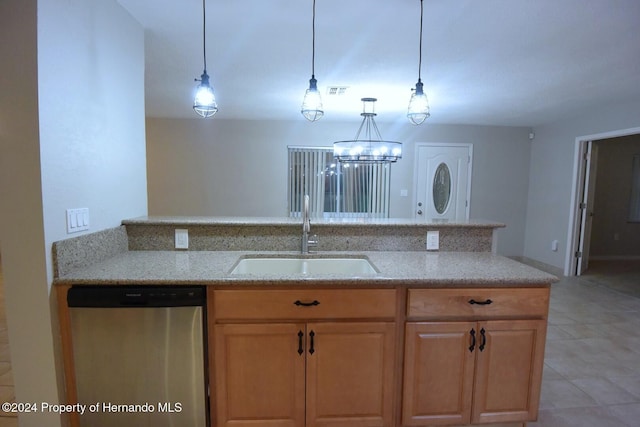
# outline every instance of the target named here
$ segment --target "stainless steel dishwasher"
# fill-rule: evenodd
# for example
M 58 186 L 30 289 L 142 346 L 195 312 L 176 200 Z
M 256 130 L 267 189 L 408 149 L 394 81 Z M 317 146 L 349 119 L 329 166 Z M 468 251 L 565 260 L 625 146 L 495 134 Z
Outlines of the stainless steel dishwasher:
M 75 286 L 68 290 L 67 298 L 71 319 L 73 354 L 78 400 L 84 413 L 79 414 L 81 427 L 205 427 L 208 423 L 208 404 L 205 356 L 205 287 L 169 286 Z

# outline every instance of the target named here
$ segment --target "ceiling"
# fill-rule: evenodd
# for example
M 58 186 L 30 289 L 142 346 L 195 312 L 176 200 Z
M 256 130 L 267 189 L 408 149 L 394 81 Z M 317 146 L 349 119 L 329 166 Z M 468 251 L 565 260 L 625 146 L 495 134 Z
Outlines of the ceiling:
M 422 80 L 430 102 L 431 116 L 423 126 L 433 123 L 520 126 L 537 126 L 592 111 L 610 103 L 640 100 L 640 1 L 629 0 L 424 0 L 424 22 Z M 312 0 L 207 0 L 207 68 L 220 110 L 212 120 L 228 119 L 304 120 L 299 109 L 311 75 Z M 418 77 L 420 0 L 317 0 L 315 73 L 326 111 L 323 121 L 360 121 L 361 97 L 377 97 L 377 121 L 406 121 L 406 107 Z M 117 0 L 145 28 L 146 114 L 152 117 L 197 118 L 192 109 L 193 94 L 203 67 L 202 0 Z M 348 87 L 345 95 L 327 95 L 330 86 Z

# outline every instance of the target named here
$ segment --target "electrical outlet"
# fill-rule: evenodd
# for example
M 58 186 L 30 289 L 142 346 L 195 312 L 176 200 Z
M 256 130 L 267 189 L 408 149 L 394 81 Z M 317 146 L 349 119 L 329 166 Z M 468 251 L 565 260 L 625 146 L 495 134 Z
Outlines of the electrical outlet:
M 175 229 L 175 248 L 178 249 L 188 249 L 189 245 L 188 230 L 186 229 Z
M 427 231 L 426 242 L 426 250 L 431 251 L 435 251 L 439 250 L 439 231 Z

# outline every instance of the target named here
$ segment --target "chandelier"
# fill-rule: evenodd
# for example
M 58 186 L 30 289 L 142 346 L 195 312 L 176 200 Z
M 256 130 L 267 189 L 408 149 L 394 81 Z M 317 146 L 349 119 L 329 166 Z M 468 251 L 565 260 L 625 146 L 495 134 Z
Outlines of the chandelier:
M 363 106 L 363 111 L 361 115 L 363 119 L 354 139 L 334 142 L 334 158 L 343 163 L 386 163 L 395 162 L 402 157 L 402 144 L 399 142 L 383 140 L 374 119 L 376 115 L 374 108 L 377 98 L 362 98 Z M 360 137 L 364 130 L 363 138 Z

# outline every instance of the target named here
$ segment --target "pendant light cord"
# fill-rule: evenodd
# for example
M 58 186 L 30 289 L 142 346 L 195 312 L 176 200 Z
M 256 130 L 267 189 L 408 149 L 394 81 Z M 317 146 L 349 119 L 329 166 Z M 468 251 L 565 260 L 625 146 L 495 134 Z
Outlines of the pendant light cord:
M 314 77 L 315 65 L 315 18 L 316 2 L 317 1 L 313 0 L 313 4 L 312 23 L 312 78 L 316 78 Z
M 420 0 L 421 7 L 420 18 L 420 30 L 419 51 L 419 82 L 421 79 L 421 73 L 422 53 L 422 41 L 423 35 L 422 37 L 423 31 L 423 0 Z
M 207 64 L 206 61 L 206 11 L 205 0 L 203 0 L 203 49 L 204 67 L 204 71 L 206 75 Z

